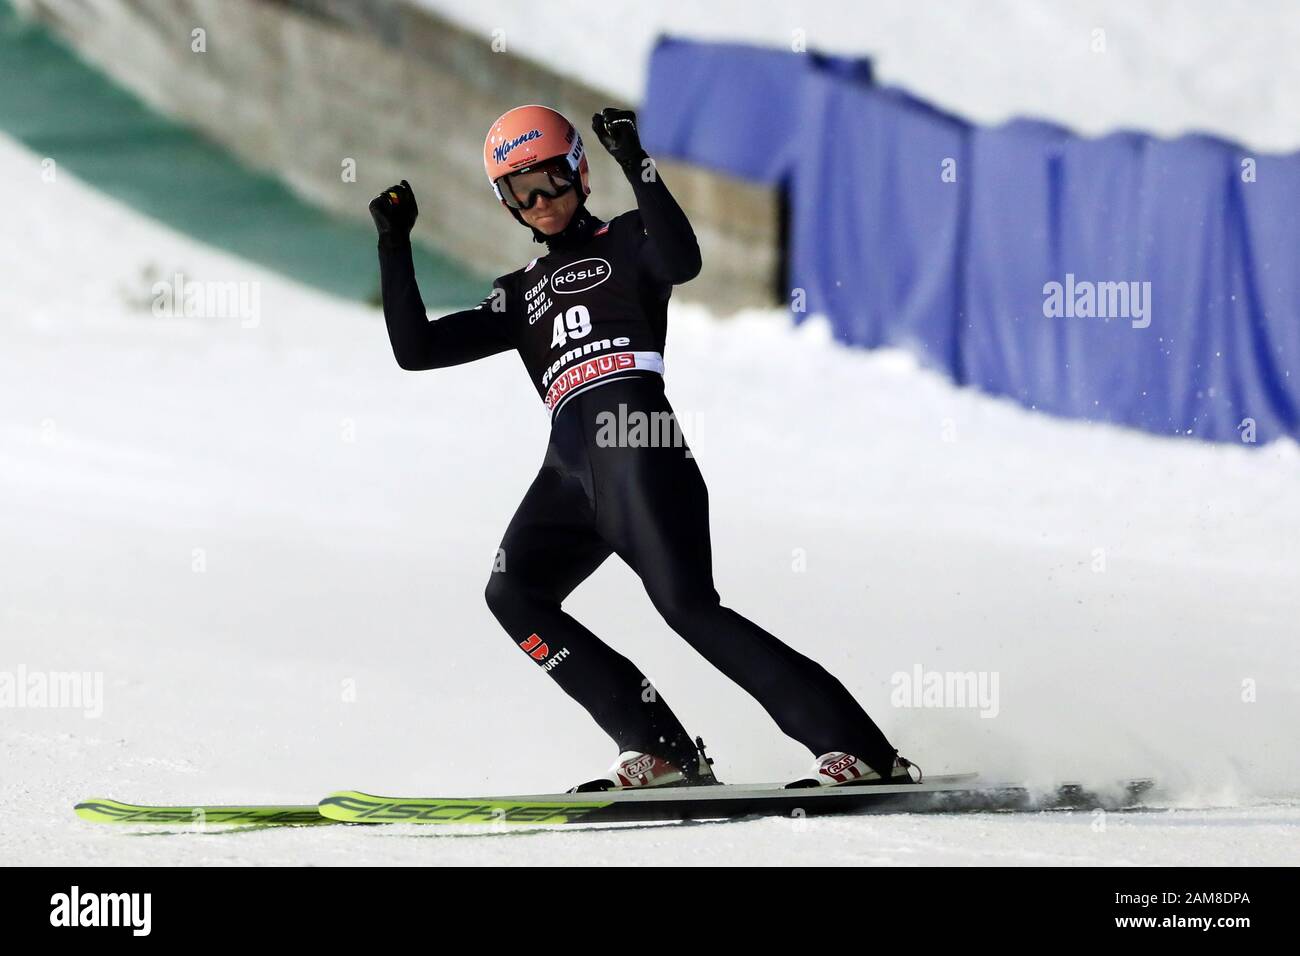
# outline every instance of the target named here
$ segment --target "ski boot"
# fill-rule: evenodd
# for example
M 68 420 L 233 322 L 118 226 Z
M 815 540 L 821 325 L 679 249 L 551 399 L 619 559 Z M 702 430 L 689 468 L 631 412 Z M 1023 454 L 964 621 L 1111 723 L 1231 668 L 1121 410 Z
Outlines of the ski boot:
M 901 784 L 920 783 L 923 779 L 923 772 L 916 766 L 917 776 L 914 781 L 909 770 L 917 765 L 896 754 L 890 777 L 883 777 L 855 755 L 841 752 L 830 752 L 815 759 L 810 778 L 800 779 L 786 785 L 786 789 L 818 787 L 881 784 Z
M 580 793 L 641 788 L 720 785 L 711 768 L 712 759 L 706 755 L 702 739 L 698 736 L 695 741 L 696 756 L 683 767 L 655 755 L 634 751 L 621 752 L 607 775 L 570 788 L 569 793 Z

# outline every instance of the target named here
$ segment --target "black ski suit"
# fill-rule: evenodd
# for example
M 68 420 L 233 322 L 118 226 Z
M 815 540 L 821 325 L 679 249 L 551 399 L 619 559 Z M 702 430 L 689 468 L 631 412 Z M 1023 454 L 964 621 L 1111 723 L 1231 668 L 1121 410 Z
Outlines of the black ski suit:
M 419 292 L 408 241 L 381 242 L 379 253 L 384 314 L 395 357 L 402 369 L 424 370 L 462 363 L 516 349 L 551 416 L 551 436 L 544 462 L 506 531 L 485 595 L 490 608 L 513 641 L 589 712 L 621 750 L 643 751 L 693 769 L 695 750 L 687 731 L 634 664 L 564 611 L 561 602 L 613 552 L 641 577 L 652 603 L 671 628 L 761 704 L 784 732 L 818 755 L 834 750 L 856 754 L 884 777 L 891 774 L 896 750 L 837 678 L 719 601 L 712 579 L 707 491 L 699 469 L 677 432 L 662 380 L 667 304 L 673 286 L 696 277 L 702 262 L 691 225 L 660 177 L 648 183 L 634 170 L 628 173 L 639 207 L 603 223 L 581 204 L 563 233 L 545 238 L 549 252 L 493 282 L 493 292 L 476 307 L 429 321 Z

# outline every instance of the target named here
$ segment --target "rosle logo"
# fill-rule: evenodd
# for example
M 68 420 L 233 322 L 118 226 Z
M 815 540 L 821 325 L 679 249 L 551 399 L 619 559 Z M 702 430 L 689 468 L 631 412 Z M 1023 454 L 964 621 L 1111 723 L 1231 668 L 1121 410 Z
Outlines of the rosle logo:
M 570 264 L 554 273 L 551 278 L 551 287 L 553 292 L 559 294 L 574 293 L 588 290 L 604 282 L 612 273 L 612 268 L 607 260 L 602 258 L 588 258 Z

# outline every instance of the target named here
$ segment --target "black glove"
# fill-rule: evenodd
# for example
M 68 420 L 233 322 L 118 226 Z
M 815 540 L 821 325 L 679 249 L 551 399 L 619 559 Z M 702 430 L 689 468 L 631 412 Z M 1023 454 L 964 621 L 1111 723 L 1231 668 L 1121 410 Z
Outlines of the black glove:
M 633 111 L 608 107 L 592 116 L 593 129 L 602 144 L 616 161 L 625 169 L 638 167 L 647 154 L 641 145 L 636 124 L 636 117 Z
M 390 187 L 369 203 L 369 209 L 376 226 L 380 242 L 388 244 L 398 244 L 409 241 L 409 236 L 418 215 L 418 207 L 412 189 L 405 179 L 399 184 Z

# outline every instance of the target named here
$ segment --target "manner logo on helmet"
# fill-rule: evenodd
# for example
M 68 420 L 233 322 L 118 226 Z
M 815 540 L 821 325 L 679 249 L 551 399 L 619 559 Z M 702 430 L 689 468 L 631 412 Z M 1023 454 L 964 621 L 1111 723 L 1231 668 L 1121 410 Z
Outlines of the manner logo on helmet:
M 604 282 L 612 273 L 612 267 L 606 258 L 588 258 L 570 264 L 554 272 L 551 277 L 551 290 L 558 294 L 586 291 Z
M 522 144 L 541 137 L 543 132 L 535 128 L 526 133 L 497 145 L 493 150 L 494 162 L 503 163 L 510 152 Z

